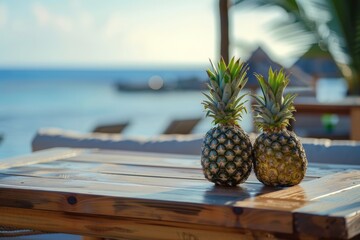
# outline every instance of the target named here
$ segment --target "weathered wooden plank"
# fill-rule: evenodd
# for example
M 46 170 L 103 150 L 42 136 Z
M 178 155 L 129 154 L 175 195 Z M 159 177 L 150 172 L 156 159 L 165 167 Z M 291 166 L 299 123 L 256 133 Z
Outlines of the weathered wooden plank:
M 199 169 L 174 168 L 149 167 L 145 166 L 118 165 L 102 165 L 100 172 L 104 173 L 113 174 L 127 174 L 139 176 L 148 176 L 169 177 L 174 178 L 195 179 L 204 179 L 203 172 Z M 319 169 L 318 174 L 308 177 L 307 175 L 305 181 L 310 180 L 324 176 L 334 173 L 334 171 L 327 171 L 321 172 Z M 250 178 L 249 181 L 258 181 L 254 178 Z M 339 171 L 343 171 L 340 168 Z
M 267 209 L 257 209 L 252 206 L 242 206 L 244 207 L 233 206 L 233 204 L 250 197 L 245 190 L 237 196 L 226 196 L 212 193 L 211 189 L 202 193 L 183 189 L 178 190 L 154 188 L 143 188 L 119 186 L 115 184 L 111 186 L 104 186 L 100 191 L 98 186 L 92 188 L 92 184 L 89 186 L 71 183 L 67 184 L 62 184 L 62 188 L 56 187 L 56 183 L 49 181 L 45 183 L 41 179 L 31 185 L 28 184 L 29 180 L 24 177 L 20 177 L 15 179 L 20 182 L 17 187 L 13 182 L 11 185 L 12 191 L 7 191 L 5 184 L 0 184 L 0 206 L 72 212 L 94 214 L 94 213 L 112 216 L 120 216 L 153 219 L 194 223 L 198 224 L 217 225 L 240 227 L 246 227 L 257 230 L 269 230 L 289 233 L 293 231 L 292 226 L 292 218 L 291 209 L 300 207 L 301 205 L 294 206 L 290 209 L 279 206 L 272 207 L 271 204 L 267 204 Z
M 205 180 L 201 181 L 194 180 L 172 179 L 162 180 L 164 179 L 150 178 L 146 177 L 142 178 L 131 176 L 122 176 L 104 175 L 113 178 L 103 182 L 103 177 L 98 174 L 91 178 L 83 179 L 82 175 L 78 178 L 57 178 L 15 175 L 2 173 L 0 176 L 0 186 L 7 188 L 22 189 L 28 187 L 46 191 L 50 191 L 54 190 L 61 191 L 72 191 L 82 193 L 86 193 L 90 191 L 95 194 L 106 193 L 107 195 L 122 196 L 121 193 L 126 194 L 131 197 L 145 196 L 149 193 L 151 197 L 156 197 L 156 192 L 168 192 L 174 195 L 176 200 L 182 194 L 187 194 L 179 199 L 185 199 L 197 201 L 208 200 L 203 196 L 216 196 L 218 200 L 229 201 L 266 193 L 275 190 L 271 188 L 265 188 L 260 184 L 253 184 L 245 183 L 240 186 L 234 188 L 218 187 L 211 183 Z M 200 196 L 195 198 L 195 194 Z M 94 179 L 97 175 L 98 179 Z
M 188 157 L 183 159 L 181 155 L 167 155 L 157 154 L 159 155 L 151 154 L 150 156 L 142 154 L 133 154 L 127 155 L 120 151 L 113 151 L 114 154 L 103 154 L 103 151 L 99 151 L 94 153 L 89 153 L 85 152 L 81 155 L 66 159 L 66 161 L 83 162 L 108 163 L 122 165 L 152 166 L 155 167 L 183 168 L 188 168 L 201 169 L 200 160 L 198 156 L 186 156 Z M 309 163 L 309 168 L 307 172 L 307 176 L 319 177 L 350 169 L 359 169 L 360 171 L 360 166 L 354 165 L 330 164 Z
M 294 220 L 296 231 L 300 233 L 313 234 L 319 237 L 327 237 L 350 238 L 360 234 L 360 216 L 359 212 L 360 206 L 360 171 L 355 170 L 331 175 L 311 181 L 286 189 L 261 195 L 253 199 L 249 199 L 236 203 L 236 206 L 246 206 L 266 209 L 269 202 L 273 207 L 275 203 L 284 208 L 286 205 L 289 211 L 294 212 Z M 288 201 L 291 199 L 297 201 L 297 204 Z
M 202 171 L 200 168 L 196 169 L 186 168 L 176 167 L 178 168 L 168 167 L 162 167 L 146 166 L 126 165 L 102 164 L 97 167 L 96 171 L 101 173 L 116 174 L 124 175 L 141 176 L 155 176 L 161 178 L 167 178 L 190 179 L 195 179 L 204 180 L 204 176 Z M 77 166 L 82 166 L 82 163 Z M 73 167 L 76 164 L 74 163 Z
M 281 204 L 282 200 L 288 200 L 292 199 L 304 203 L 302 207 L 293 209 L 295 226 L 297 231 L 318 236 L 345 238 L 350 238 L 360 233 L 360 219 L 358 211 L 360 207 L 360 171 L 354 170 L 330 175 L 283 190 L 264 194 L 254 199 L 253 202 L 276 201 Z M 239 205 L 243 206 L 244 202 Z
M 32 165 L 32 164 L 48 162 L 55 161 L 60 159 L 64 159 L 72 157 L 84 152 L 84 150 L 79 149 L 57 148 L 53 148 L 55 149 L 50 149 L 41 151 L 31 154 L 19 157 L 10 158 L 5 160 L 0 161 L 0 170 L 8 168 L 28 165 Z
M 164 185 L 164 178 L 171 182 L 175 183 L 174 180 L 180 183 L 187 182 L 194 180 L 204 183 L 208 181 L 203 176 L 202 170 L 198 169 L 190 169 L 190 174 L 185 173 L 181 175 L 178 173 L 177 168 L 173 168 L 169 171 L 167 167 L 134 166 L 135 165 L 125 166 L 115 166 L 111 164 L 106 164 L 91 162 L 83 162 L 61 161 L 59 160 L 54 163 L 44 163 L 21 167 L 7 169 L 2 171 L 2 173 L 7 174 L 27 176 L 32 176 L 48 178 L 59 178 L 91 180 L 108 181 L 114 182 L 119 181 L 121 182 L 123 177 L 127 176 L 143 180 L 146 185 L 149 180 L 149 183 Z M 260 184 L 253 172 L 246 181 L 248 183 Z M 304 181 L 312 180 L 316 178 L 306 176 Z M 178 172 L 187 172 L 186 169 L 180 168 Z M 131 169 L 131 174 L 126 170 Z M 157 177 L 161 173 L 161 178 Z
M 336 191 L 332 194 L 329 194 L 320 198 L 319 198 L 303 207 L 295 210 L 295 227 L 298 232 L 310 233 L 314 233 L 314 235 L 320 236 L 344 238 L 351 238 L 359 234 L 360 234 L 360 185 L 356 185 L 340 191 Z
M 110 155 L 117 155 L 120 153 L 122 153 L 124 155 L 136 156 L 155 157 L 174 158 L 189 159 L 193 159 L 198 158 L 198 155 L 179 154 L 169 153 L 148 152 L 136 151 L 117 150 L 101 149 L 88 149 L 90 150 L 89 152 L 93 154 Z
M 201 171 L 200 161 L 198 160 L 195 161 L 191 160 L 185 160 L 180 164 L 174 159 L 170 159 L 154 158 L 154 161 L 148 161 L 149 159 L 137 158 L 139 159 L 127 158 L 115 158 L 110 161 L 103 161 L 103 158 L 89 158 L 83 155 L 81 155 L 68 159 L 63 160 L 62 162 L 66 162 L 68 165 L 71 161 L 73 164 L 73 169 L 82 164 L 85 166 L 92 164 L 90 163 L 97 164 L 103 163 L 103 171 L 109 173 L 120 173 L 119 169 L 129 168 L 129 169 L 137 167 L 139 169 L 146 169 L 146 173 L 152 170 L 158 171 L 153 174 L 158 174 L 159 170 L 163 174 L 167 172 L 175 171 L 182 175 L 183 175 L 183 172 L 188 173 L 200 173 Z M 308 179 L 312 179 L 317 178 L 338 172 L 351 168 L 351 166 L 335 168 L 321 168 L 318 164 L 314 169 L 310 164 L 306 177 Z M 199 177 L 203 178 L 202 173 Z
M 8 188 L 17 189 L 35 189 L 47 192 L 56 191 L 82 194 L 91 193 L 96 195 L 105 194 L 106 196 L 125 197 L 159 199 L 171 201 L 181 201 L 185 202 L 221 204 L 237 201 L 243 199 L 249 198 L 253 196 L 266 193 L 272 191 L 276 191 L 272 188 L 264 187 L 260 184 L 249 184 L 245 183 L 240 186 L 235 188 L 217 187 L 211 183 L 206 181 L 196 181 L 188 180 L 180 181 L 176 179 L 171 179 L 175 184 L 167 181 L 163 181 L 165 186 L 160 186 L 151 184 L 147 185 L 143 183 L 144 179 L 142 180 L 132 176 L 122 176 L 125 178 L 130 178 L 129 182 L 124 181 L 102 182 L 99 180 L 88 181 L 69 179 L 53 179 L 49 178 L 45 179 L 36 177 L 16 176 L 0 174 L 0 187 L 3 187 L 5 192 Z M 138 182 L 132 182 L 136 178 Z
M 95 195 L 99 195 L 103 194 L 107 196 L 121 197 L 148 198 L 166 197 L 170 199 L 184 199 L 188 201 L 202 201 L 203 198 L 197 190 L 196 195 L 192 196 L 195 192 L 191 189 L 186 189 L 154 186 L 148 185 L 118 183 L 91 181 L 87 181 L 68 179 L 63 179 L 41 178 L 21 176 L 15 176 L 0 174 L 0 188 L 24 189 L 28 188 L 29 189 L 47 191 L 52 192 L 50 191 L 70 192 L 82 194 L 85 193 L 91 193 Z M 204 191 L 203 189 L 198 191 Z M 181 194 L 187 194 L 184 196 Z
M 348 237 L 352 237 L 355 238 L 360 239 L 360 215 L 358 210 L 356 213 L 346 216 L 347 234 Z
M 168 177 L 165 182 L 163 178 L 157 177 L 155 173 L 151 170 L 141 170 L 144 174 L 140 176 L 134 174 L 130 175 L 125 171 L 124 176 L 118 173 L 108 174 L 99 173 L 101 169 L 99 166 L 103 164 L 89 163 L 77 163 L 58 161 L 56 165 L 49 163 L 39 164 L 30 166 L 8 169 L 6 171 L 2 171 L 8 179 L 11 175 L 40 177 L 45 178 L 58 178 L 62 180 L 56 181 L 53 187 L 57 187 L 63 182 L 69 185 L 69 181 L 80 180 L 93 181 L 88 183 L 94 186 L 100 186 L 99 189 L 104 190 L 104 187 L 100 184 L 110 183 L 110 188 L 105 186 L 105 189 L 113 190 L 113 184 L 130 186 L 134 185 L 151 185 L 152 188 L 158 186 L 164 186 L 169 187 L 173 190 L 186 187 L 186 190 L 194 190 L 201 189 L 207 191 L 214 185 L 206 181 L 201 173 L 198 173 L 197 179 L 176 179 L 173 173 L 168 173 L 166 168 L 161 171 L 157 168 L 156 172 L 162 172 L 164 177 Z M 263 194 L 272 191 L 278 190 L 280 189 L 265 188 L 257 180 L 253 173 L 246 183 L 237 188 L 233 191 L 224 190 L 227 196 L 231 192 L 235 195 L 239 194 L 237 190 L 236 189 L 245 189 L 250 192 L 250 196 Z M 221 188 L 216 188 L 211 190 L 211 194 L 219 194 Z M 30 178 L 31 181 L 39 182 L 38 178 L 34 180 Z M 256 183 L 257 186 L 253 185 L 249 185 L 249 183 Z M 90 169 L 96 172 L 87 172 Z M 54 183 L 54 180 L 49 181 Z M 46 183 L 47 179 L 43 182 Z M 13 184 L 14 182 L 8 183 Z
M 349 170 L 346 172 L 341 172 L 330 175 L 325 176 L 321 178 L 306 182 L 304 182 L 296 186 L 283 190 L 266 194 L 259 196 L 259 198 L 278 199 L 282 199 L 304 201 L 310 201 L 317 200 L 324 197 L 337 192 L 346 190 L 346 189 L 355 187 L 360 186 L 360 170 Z
M 66 159 L 65 161 L 72 161 L 104 163 L 110 163 L 118 165 L 152 166 L 160 168 L 164 167 L 186 169 L 186 168 L 201 169 L 200 160 L 195 156 L 189 156 L 183 160 L 181 155 L 171 155 L 169 156 L 160 154 L 158 155 L 152 154 L 150 158 L 146 155 L 139 153 L 136 155 L 130 154 L 129 156 L 125 155 L 122 155 L 122 152 L 113 151 L 114 155 L 108 154 L 103 154 L 102 150 L 95 153 L 94 155 L 85 153 L 80 156 L 76 156 L 70 159 Z M 306 180 L 307 180 L 324 176 L 349 169 L 359 169 L 360 171 L 360 166 L 352 165 L 326 164 L 310 163 L 307 173 Z
M 27 186 L 23 183 L 29 184 L 28 180 L 35 183 L 41 181 L 42 186 L 48 187 L 47 183 L 49 178 L 54 189 L 58 187 L 63 182 L 69 183 L 69 181 L 91 181 L 87 184 L 94 185 L 105 184 L 105 187 L 98 189 L 102 191 L 105 189 L 113 189 L 112 185 L 121 185 L 126 188 L 130 188 L 134 185 L 141 186 L 159 187 L 168 191 L 184 190 L 188 191 L 192 191 L 192 194 L 204 194 L 204 193 L 221 196 L 230 196 L 236 199 L 238 196 L 252 196 L 267 193 L 275 190 L 271 188 L 265 188 L 258 182 L 255 184 L 246 182 L 235 188 L 217 187 L 212 183 L 205 180 L 181 179 L 174 179 L 170 178 L 165 180 L 154 177 L 141 177 L 125 175 L 101 174 L 102 173 L 75 172 L 71 171 L 67 172 L 62 171 L 60 172 L 41 173 L 38 171 L 32 171 L 25 173 L 14 173 L 12 172 L 0 173 L 0 179 L 8 179 L 5 181 L 1 181 L 2 184 L 13 185 L 22 187 Z M 20 186 L 19 182 L 20 176 L 22 176 L 23 182 Z M 32 180 L 32 178 L 24 178 L 26 177 L 33 177 L 39 180 Z M 106 186 L 110 183 L 110 187 Z
M 272 239 L 315 239 L 310 237 L 306 238 L 296 235 L 278 233 L 261 231 L 251 231 L 239 228 L 201 225 L 185 223 L 165 221 L 154 221 L 141 219 L 108 217 L 97 215 L 76 215 L 68 213 L 49 211 L 6 208 L 0 208 L 1 217 L 0 224 L 7 224 L 10 226 L 21 228 L 25 227 L 44 231 L 57 232 L 60 228 L 63 232 L 75 234 L 122 239 L 137 240 L 141 239 L 146 240 L 152 240 L 156 239 L 163 240 L 206 240 L 211 239 L 215 240 L 220 239 L 234 240 L 243 239 L 247 240 L 271 238 Z M 23 217 L 18 218 L 19 214 Z M 218 216 L 212 216 L 213 219 Z
M 137 165 L 147 166 L 170 167 L 192 168 L 201 169 L 200 156 L 194 156 L 193 158 L 187 157 L 189 158 L 183 158 L 180 156 L 156 155 L 142 155 L 138 154 L 136 155 L 130 154 L 132 155 L 126 155 L 122 152 L 119 151 L 112 155 L 108 154 L 104 154 L 101 152 L 93 154 L 94 153 L 84 153 L 79 156 L 75 156 L 68 159 L 69 161 L 88 162 L 120 164 Z

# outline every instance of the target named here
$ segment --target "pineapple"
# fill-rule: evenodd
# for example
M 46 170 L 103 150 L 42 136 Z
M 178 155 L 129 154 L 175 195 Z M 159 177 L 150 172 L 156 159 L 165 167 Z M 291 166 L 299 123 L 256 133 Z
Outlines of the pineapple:
M 255 74 L 262 90 L 263 96 L 254 96 L 257 102 L 254 108 L 255 115 L 254 120 L 255 124 L 262 132 L 257 138 L 254 144 L 254 171 L 259 181 L 268 186 L 292 186 L 301 182 L 305 175 L 307 167 L 307 160 L 304 149 L 300 141 L 293 131 L 286 130 L 290 120 L 294 119 L 293 114 L 295 110 L 293 104 L 296 94 L 288 94 L 283 98 L 283 91 L 289 83 L 289 79 L 282 70 L 275 72 L 270 68 L 269 71 L 268 81 L 266 81 L 262 75 Z
M 235 186 L 245 181 L 248 177 L 252 169 L 252 145 L 248 136 L 241 128 L 237 122 L 241 117 L 242 112 L 245 110 L 243 99 L 245 95 L 237 96 L 247 82 L 247 67 L 240 59 L 236 60 L 233 57 L 227 66 L 222 58 L 216 67 L 211 63 L 213 71 L 207 70 L 209 81 L 208 87 L 211 92 L 208 94 L 204 93 L 207 99 L 202 103 L 207 112 L 206 116 L 214 118 L 213 122 L 216 126 L 209 130 L 206 134 L 203 141 L 201 161 L 203 172 L 206 178 L 217 185 L 230 186 Z

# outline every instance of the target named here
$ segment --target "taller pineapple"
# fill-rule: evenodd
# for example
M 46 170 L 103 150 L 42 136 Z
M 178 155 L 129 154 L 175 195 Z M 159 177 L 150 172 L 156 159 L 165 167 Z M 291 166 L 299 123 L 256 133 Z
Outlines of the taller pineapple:
M 212 70 L 207 70 L 209 81 L 208 87 L 210 92 L 209 94 L 203 93 L 208 98 L 203 103 L 205 110 L 208 110 L 206 115 L 214 118 L 213 122 L 216 126 L 209 130 L 206 134 L 203 141 L 201 162 L 203 169 L 203 173 L 208 180 L 218 185 L 235 186 L 245 181 L 248 177 L 252 169 L 252 146 L 249 137 L 241 128 L 238 123 L 242 113 L 245 109 L 243 99 L 244 95 L 238 96 L 247 81 L 247 67 L 240 59 L 236 60 L 232 58 L 228 65 L 221 59 L 216 67 L 211 62 Z
M 274 72 L 270 67 L 267 82 L 262 75 L 255 74 L 262 90 L 263 96 L 255 96 L 257 103 L 254 109 L 255 113 L 254 120 L 256 125 L 262 132 L 255 141 L 254 146 L 254 167 L 255 173 L 259 181 L 269 186 L 290 186 L 298 184 L 304 178 L 307 166 L 307 160 L 304 149 L 300 141 L 297 137 L 294 132 L 287 130 L 290 119 L 293 119 L 293 113 L 295 110 L 293 103 L 296 95 L 292 94 L 288 94 L 283 98 L 283 92 L 290 81 L 283 71 Z

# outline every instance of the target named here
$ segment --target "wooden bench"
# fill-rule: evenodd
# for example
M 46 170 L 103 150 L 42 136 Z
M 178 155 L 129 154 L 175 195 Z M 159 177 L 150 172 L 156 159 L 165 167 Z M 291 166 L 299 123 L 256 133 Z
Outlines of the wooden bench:
M 55 148 L 34 153 L 26 156 L 0 161 L 0 225 L 19 228 L 28 228 L 48 232 L 61 232 L 89 236 L 86 238 L 157 239 L 207 240 L 212 239 L 319 239 L 335 238 L 346 239 L 360 237 L 360 166 L 356 165 L 325 164 L 313 163 L 309 164 L 305 179 L 300 185 L 288 188 L 271 188 L 263 186 L 252 174 L 245 183 L 235 188 L 217 187 L 204 179 L 198 156 L 127 152 L 104 150 Z

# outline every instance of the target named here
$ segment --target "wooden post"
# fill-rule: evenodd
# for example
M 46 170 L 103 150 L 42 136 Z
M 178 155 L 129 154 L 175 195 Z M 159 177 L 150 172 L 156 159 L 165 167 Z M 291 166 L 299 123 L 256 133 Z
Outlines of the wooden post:
M 225 61 L 227 64 L 229 60 L 229 32 L 228 13 L 229 4 L 228 0 L 219 0 L 220 23 L 220 54 L 221 56 Z
M 350 132 L 351 130 L 350 137 L 351 135 L 351 140 L 355 140 L 359 141 L 360 139 L 360 108 L 356 107 L 357 108 L 353 107 L 351 110 L 350 115 L 351 127 Z

